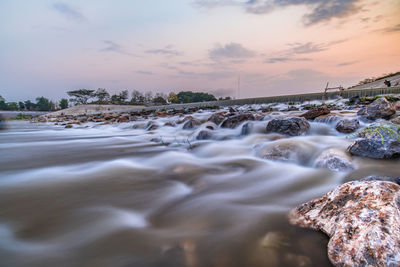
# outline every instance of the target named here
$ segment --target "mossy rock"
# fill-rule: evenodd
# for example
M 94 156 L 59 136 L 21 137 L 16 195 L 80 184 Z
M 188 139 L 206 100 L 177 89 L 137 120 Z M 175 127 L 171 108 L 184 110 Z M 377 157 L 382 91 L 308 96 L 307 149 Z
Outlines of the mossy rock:
M 350 137 L 355 138 L 359 137 L 367 139 L 381 140 L 382 142 L 391 140 L 400 142 L 400 125 L 392 123 L 386 122 L 382 122 L 378 123 L 374 123 L 370 125 L 351 135 L 350 136 Z

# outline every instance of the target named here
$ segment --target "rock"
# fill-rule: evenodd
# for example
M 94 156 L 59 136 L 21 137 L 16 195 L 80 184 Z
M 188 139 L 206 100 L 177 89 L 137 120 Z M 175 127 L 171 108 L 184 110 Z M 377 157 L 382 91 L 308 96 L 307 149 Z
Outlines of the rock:
M 292 266 L 305 267 L 309 267 L 313 266 L 311 259 L 309 257 L 302 255 L 298 255 L 291 253 L 285 253 L 282 259 L 284 266 Z
M 197 120 L 193 119 L 189 119 L 191 120 L 186 121 L 183 126 L 183 129 L 191 129 L 195 127 L 196 126 L 202 125 L 201 124 L 201 122 Z
M 130 120 L 129 121 L 129 116 L 125 115 L 123 116 L 119 116 L 119 118 L 117 120 L 118 123 L 129 122 Z
M 287 162 L 291 162 L 303 164 L 307 164 L 309 160 L 312 156 L 315 151 L 315 147 L 313 147 L 310 143 L 299 141 L 295 141 L 292 139 L 282 139 L 269 143 L 259 149 L 256 156 L 266 159 L 273 160 L 277 160 Z
M 398 116 L 390 120 L 391 123 L 398 124 L 400 125 L 400 116 Z
M 317 158 L 315 162 L 315 166 L 318 168 L 325 168 L 334 171 L 347 171 L 352 170 L 354 169 L 354 165 L 353 165 L 350 157 L 345 152 L 335 148 L 329 148 L 331 149 L 324 150 Z
M 68 124 L 64 127 L 67 128 L 73 128 L 73 125 L 72 124 Z
M 400 194 L 400 186 L 392 182 L 372 181 L 354 181 L 343 184 L 322 197 L 304 204 L 292 210 L 289 214 L 289 220 L 291 224 L 322 231 L 330 237 L 330 241 L 328 245 L 328 257 L 335 266 L 399 266 L 400 260 L 400 206 L 399 202 Z
M 360 179 L 360 181 L 383 181 L 392 182 L 397 184 L 400 185 L 400 177 L 381 176 L 380 176 L 373 175 Z
M 390 103 L 386 98 L 381 97 L 377 99 L 373 102 L 367 106 L 360 109 L 357 113 L 357 115 L 369 120 L 374 120 L 382 118 L 383 119 L 389 119 L 394 113 L 395 115 L 395 110 Z
M 175 123 L 171 121 L 167 121 L 164 125 L 165 126 L 174 127 L 177 125 Z
M 196 139 L 199 140 L 206 140 L 211 138 L 212 137 L 212 133 L 210 131 L 206 130 L 202 130 L 197 134 Z
M 247 122 L 242 126 L 241 135 L 249 135 L 251 132 L 253 128 L 253 123 L 251 122 Z
M 305 134 L 309 129 L 310 125 L 304 117 L 293 117 L 295 118 L 279 119 L 274 119 L 269 122 L 266 128 L 266 133 L 274 132 L 286 135 L 293 136 L 297 136 Z
M 235 128 L 241 123 L 245 121 L 250 121 L 248 120 L 254 121 L 255 119 L 254 115 L 250 113 L 241 113 L 243 114 L 239 114 L 231 116 L 224 120 L 221 125 L 222 128 L 231 128 L 231 129 Z
M 207 121 L 210 121 L 216 124 L 217 125 L 218 125 L 223 121 L 225 120 L 225 116 L 221 113 L 215 113 L 209 117 Z
M 338 122 L 335 127 L 338 132 L 345 133 L 351 133 L 358 129 L 360 124 L 359 125 L 359 121 L 356 119 L 343 119 Z
M 395 101 L 397 102 L 393 103 L 393 106 L 395 110 L 400 110 L 400 101 Z
M 159 127 L 155 122 L 151 121 L 150 121 L 146 124 L 145 129 L 148 131 L 150 131 L 158 129 Z
M 359 137 L 364 138 L 356 141 L 352 145 L 348 147 L 348 151 L 353 155 L 378 159 L 386 159 L 395 158 L 400 156 L 400 126 L 395 124 L 389 123 L 376 123 L 369 126 L 356 133 L 355 137 Z
M 356 95 L 358 96 L 354 96 L 350 98 L 348 102 L 350 103 L 348 104 L 354 105 L 359 104 L 361 101 L 360 96 Z
M 312 120 L 319 116 L 329 114 L 330 112 L 329 108 L 325 105 L 324 105 L 317 107 L 313 108 L 305 113 L 301 115 L 300 116 L 300 117 L 304 117 L 305 119 Z

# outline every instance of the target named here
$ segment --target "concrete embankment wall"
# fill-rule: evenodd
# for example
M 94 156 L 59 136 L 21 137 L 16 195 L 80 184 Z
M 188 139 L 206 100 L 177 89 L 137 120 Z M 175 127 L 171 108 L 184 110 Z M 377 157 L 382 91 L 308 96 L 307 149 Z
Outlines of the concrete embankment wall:
M 147 107 L 143 109 L 137 109 L 139 108 L 132 109 L 132 111 L 145 110 L 180 109 L 185 108 L 200 107 L 227 106 L 257 104 L 283 103 L 290 102 L 301 102 L 317 100 L 324 100 L 324 93 L 310 93 L 308 94 L 286 95 L 281 96 L 267 97 L 251 98 L 230 100 L 218 101 L 203 102 L 199 103 L 181 104 L 165 105 L 161 106 Z M 346 90 L 342 91 L 342 98 L 350 98 L 356 96 L 364 97 L 367 96 L 373 96 L 385 94 L 400 94 L 400 87 L 392 87 L 388 88 L 379 88 L 356 90 Z M 334 99 L 339 97 L 339 91 L 334 92 L 329 92 L 325 95 L 327 99 Z

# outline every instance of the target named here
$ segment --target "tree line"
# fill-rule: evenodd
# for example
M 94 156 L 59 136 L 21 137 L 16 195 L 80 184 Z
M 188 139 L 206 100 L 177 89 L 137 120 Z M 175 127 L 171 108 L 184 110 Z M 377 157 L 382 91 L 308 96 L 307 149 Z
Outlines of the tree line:
M 135 89 L 130 95 L 128 89 L 115 94 L 111 94 L 104 88 L 99 88 L 96 90 L 86 89 L 82 89 L 67 91 L 69 99 L 63 98 L 59 102 L 54 102 L 42 96 L 36 98 L 36 103 L 29 100 L 16 102 L 7 102 L 4 98 L 0 96 L 0 110 L 21 111 L 53 111 L 68 108 L 70 103 L 74 105 L 89 104 L 107 104 L 130 105 L 160 105 L 182 103 L 187 103 L 211 101 L 215 101 L 218 99 L 213 95 L 208 93 L 202 92 L 182 91 L 178 93 L 171 92 L 168 95 L 163 93 L 156 93 L 154 96 L 151 90 L 143 93 Z M 219 100 L 230 100 L 232 97 L 226 97 L 224 98 L 219 98 Z

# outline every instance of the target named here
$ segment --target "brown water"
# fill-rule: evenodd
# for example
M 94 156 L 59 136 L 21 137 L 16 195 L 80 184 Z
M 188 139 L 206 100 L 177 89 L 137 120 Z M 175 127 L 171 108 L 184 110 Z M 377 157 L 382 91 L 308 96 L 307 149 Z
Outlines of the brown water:
M 343 182 L 375 174 L 394 175 L 400 176 L 399 161 L 382 161 L 353 158 L 356 170 L 349 172 L 339 172 L 314 168 L 314 160 L 323 149 L 334 147 L 344 151 L 351 141 L 334 131 L 331 124 L 313 123 L 310 135 L 288 140 L 307 147 L 306 155 L 287 162 L 267 160 L 257 156 L 262 146 L 273 144 L 273 136 L 261 133 L 268 121 L 257 122 L 251 135 L 240 136 L 240 128 L 232 130 L 219 129 L 211 141 L 195 141 L 194 135 L 200 130 L 182 130 L 182 124 L 175 127 L 163 127 L 151 132 L 140 129 L 133 130 L 130 123 L 107 126 L 92 125 L 88 128 L 65 129 L 49 124 L 31 124 L 27 122 L 12 122 L 6 131 L 0 131 L 0 266 L 219 266 L 329 266 L 326 250 L 328 239 L 324 234 L 289 226 L 286 217 L 288 211 L 295 206 L 324 194 Z M 194 114 L 199 118 L 209 117 L 209 112 Z M 169 119 L 157 119 L 160 125 Z

